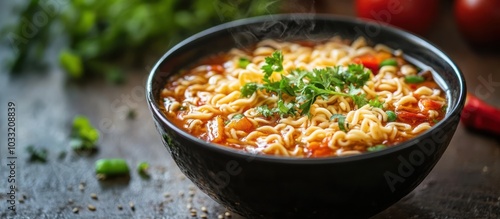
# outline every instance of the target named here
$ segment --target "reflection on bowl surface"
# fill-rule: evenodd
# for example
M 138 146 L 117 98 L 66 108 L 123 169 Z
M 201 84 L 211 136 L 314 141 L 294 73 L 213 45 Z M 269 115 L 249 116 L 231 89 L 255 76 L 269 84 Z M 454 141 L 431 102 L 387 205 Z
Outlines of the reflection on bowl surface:
M 343 217 L 354 218 L 371 216 L 386 208 L 406 195 L 422 181 L 439 159 L 452 138 L 459 120 L 458 116 L 463 106 L 466 92 L 463 75 L 452 61 L 436 47 L 422 39 L 400 30 L 365 21 L 326 15 L 293 14 L 291 15 L 276 15 L 246 19 L 221 25 L 192 36 L 174 47 L 165 54 L 152 71 L 147 84 L 147 98 L 156 126 L 163 138 L 163 142 L 173 158 L 184 174 L 202 190 L 218 202 L 237 213 L 250 218 L 320 218 Z M 313 158 L 299 158 L 253 154 L 244 151 L 207 142 L 203 136 L 194 136 L 176 125 L 174 119 L 168 119 L 169 112 L 165 108 L 162 92 L 169 78 L 181 70 L 190 67 L 201 58 L 236 48 L 243 49 L 267 39 L 289 42 L 320 42 L 335 36 L 352 41 L 361 37 L 367 40 L 368 45 L 384 44 L 391 48 L 403 50 L 407 60 L 419 67 L 425 66 L 433 69 L 434 78 L 446 95 L 446 116 L 426 122 L 437 124 L 422 131 L 418 136 L 383 150 L 354 156 Z

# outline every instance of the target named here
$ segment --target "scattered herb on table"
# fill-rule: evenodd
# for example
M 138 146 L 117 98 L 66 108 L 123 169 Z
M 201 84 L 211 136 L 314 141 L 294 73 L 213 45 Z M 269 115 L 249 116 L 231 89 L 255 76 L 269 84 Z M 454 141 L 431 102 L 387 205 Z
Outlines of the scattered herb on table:
M 103 1 L 69 1 L 62 3 L 54 3 L 38 0 L 28 0 L 17 14 L 16 23 L 9 25 L 0 32 L 0 38 L 6 38 L 10 46 L 16 50 L 12 54 L 9 68 L 10 72 L 20 72 L 26 67 L 43 62 L 45 51 L 53 41 L 66 42 L 59 54 L 60 65 L 66 71 L 69 78 L 80 79 L 93 75 L 108 79 L 115 84 L 123 81 L 124 75 L 116 63 L 128 63 L 133 66 L 143 66 L 147 58 L 144 54 L 149 54 L 153 57 L 162 53 L 171 46 L 183 39 L 206 28 L 225 22 L 242 18 L 275 13 L 281 8 L 282 0 L 270 2 L 263 0 L 240 0 L 236 2 L 228 0 L 221 0 L 209 1 L 205 0 L 183 1 L 179 0 L 159 1 L 145 1 L 137 0 L 121 1 L 117 0 Z M 35 19 L 41 16 L 45 16 L 44 25 L 35 25 L 40 22 Z M 53 7 L 59 9 L 54 12 Z
M 144 162 L 140 162 L 137 166 L 137 170 L 140 176 L 143 177 L 149 178 L 150 174 L 149 173 L 149 163 L 142 161 Z
M 74 150 L 81 151 L 95 151 L 97 148 L 96 144 L 97 144 L 99 137 L 99 133 L 97 129 L 93 127 L 87 117 L 81 116 L 76 116 L 73 120 L 71 138 L 70 145 Z
M 66 157 L 67 153 L 66 151 L 60 151 L 58 154 L 58 159 L 61 160 L 62 160 Z
M 111 159 L 100 159 L 95 162 L 95 168 L 96 174 L 105 176 L 106 177 L 124 176 L 129 175 L 129 168 L 127 162 L 123 159 L 117 158 L 113 158 Z
M 29 161 L 33 162 L 37 162 L 36 161 L 45 163 L 47 160 L 48 153 L 46 149 L 44 148 L 36 148 L 35 146 L 31 145 L 29 145 L 26 149 L 26 150 L 30 156 L 29 159 Z
M 137 114 L 136 110 L 132 109 L 129 109 L 127 113 L 127 119 L 132 120 L 136 118 Z

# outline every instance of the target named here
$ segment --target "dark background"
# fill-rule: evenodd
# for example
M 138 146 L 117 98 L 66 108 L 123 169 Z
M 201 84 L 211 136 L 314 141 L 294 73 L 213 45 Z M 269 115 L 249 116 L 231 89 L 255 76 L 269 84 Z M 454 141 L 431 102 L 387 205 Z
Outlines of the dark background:
M 26 74 L 16 76 L 2 72 L 0 76 L 0 142 L 0 218 L 8 217 L 7 151 L 6 130 L 7 104 L 10 100 L 16 104 L 16 155 L 17 199 L 24 199 L 23 203 L 16 202 L 17 218 L 191 218 L 187 205 L 193 189 L 192 205 L 197 211 L 198 218 L 202 214 L 201 207 L 206 205 L 209 219 L 225 213 L 224 208 L 193 187 L 192 183 L 183 176 L 161 143 L 160 137 L 154 127 L 144 98 L 144 83 L 151 66 L 147 65 L 142 68 L 127 69 L 127 82 L 119 87 L 100 80 L 81 83 L 67 81 L 61 69 L 54 67 L 37 74 Z M 500 148 L 499 137 L 469 131 L 460 125 L 443 157 L 423 182 L 410 194 L 394 205 L 372 218 L 500 218 Z M 456 62 L 466 76 L 468 92 L 481 97 L 490 104 L 500 106 L 500 86 L 488 85 L 483 81 L 500 82 L 500 53 L 480 52 L 465 42 L 459 33 L 453 19 L 450 0 L 442 3 L 439 16 L 429 33 L 423 36 L 438 46 Z M 98 153 L 92 156 L 81 156 L 74 153 L 68 146 L 72 118 L 79 114 L 88 116 L 101 133 Z M 94 163 L 98 158 L 122 157 L 127 160 L 131 169 L 131 178 L 101 182 L 95 178 Z M 316 8 L 317 12 L 355 16 L 352 1 L 337 1 L 326 1 Z M 48 161 L 44 163 L 29 162 L 24 148 L 31 144 L 47 148 L 49 152 Z M 151 165 L 151 179 L 142 179 L 134 170 L 139 161 L 148 161 Z M 130 109 L 136 112 L 136 119 L 127 119 L 127 112 L 120 109 Z M 5 18 L 8 8 L 0 4 L 0 20 Z M 88 203 L 97 207 L 95 212 L 87 210 Z M 6 49 L 0 49 L 0 60 L 6 56 Z M 56 55 L 56 49 L 47 51 L 47 56 Z M 128 207 L 129 202 L 135 203 L 135 211 Z M 98 200 L 90 198 L 91 193 L 97 193 Z M 77 215 L 71 211 L 76 207 L 80 209 Z M 78 189 L 81 183 L 85 184 L 84 190 Z M 117 205 L 123 205 L 123 210 L 118 209 Z M 62 151 L 66 156 L 58 157 Z M 52 47 L 58 47 L 56 42 Z

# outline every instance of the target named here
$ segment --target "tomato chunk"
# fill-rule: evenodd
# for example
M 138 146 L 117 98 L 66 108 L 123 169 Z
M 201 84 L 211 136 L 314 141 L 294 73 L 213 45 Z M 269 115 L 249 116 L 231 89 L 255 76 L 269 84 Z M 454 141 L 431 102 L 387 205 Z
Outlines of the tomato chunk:
M 360 64 L 361 64 L 365 67 L 370 69 L 374 74 L 377 74 L 379 69 L 379 66 L 380 62 L 378 58 L 371 54 L 366 54 L 361 56 L 360 56 L 353 59 L 353 62 Z
M 443 107 L 443 103 L 429 99 L 421 99 L 419 102 L 419 106 L 421 111 L 424 112 L 430 110 L 439 110 Z
M 405 111 L 396 111 L 397 117 L 399 121 L 407 123 L 413 126 L 420 123 L 426 122 L 428 121 L 428 117 L 420 113 L 416 113 Z
M 313 142 L 308 145 L 308 149 L 310 150 L 310 157 L 324 157 L 332 155 L 333 151 L 325 144 L 318 142 Z
M 232 120 L 227 126 L 227 127 L 236 129 L 237 130 L 241 130 L 247 132 L 249 132 L 253 130 L 254 126 L 252 122 L 246 117 L 241 117 L 243 118 Z
M 225 138 L 224 133 L 224 122 L 220 115 L 215 117 L 215 118 L 207 122 L 207 130 L 208 138 L 207 140 L 215 143 L 219 143 L 223 142 Z
M 222 65 L 208 65 L 207 67 L 207 71 L 213 71 L 217 73 L 223 73 L 225 69 L 224 68 Z

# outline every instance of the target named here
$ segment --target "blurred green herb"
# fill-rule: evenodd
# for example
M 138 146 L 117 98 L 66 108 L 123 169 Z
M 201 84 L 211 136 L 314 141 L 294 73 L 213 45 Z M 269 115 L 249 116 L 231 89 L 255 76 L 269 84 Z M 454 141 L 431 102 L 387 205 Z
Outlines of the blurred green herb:
M 388 58 L 390 59 L 386 59 L 381 62 L 379 66 L 380 68 L 384 66 L 397 66 L 398 64 L 396 60 L 392 58 Z
M 240 68 L 246 68 L 249 63 L 250 65 L 250 60 L 248 58 L 242 57 L 241 59 L 240 57 L 238 64 Z
M 150 177 L 149 172 L 149 163 L 142 161 L 144 162 L 140 162 L 137 166 L 137 170 L 139 175 L 144 178 L 148 178 Z
M 405 82 L 411 84 L 416 84 L 421 83 L 425 81 L 425 78 L 419 75 L 407 75 L 409 76 L 405 76 Z
M 110 159 L 100 159 L 95 162 L 95 168 L 96 174 L 101 175 L 106 177 L 125 176 L 129 175 L 129 168 L 126 161 L 124 159 L 118 158 L 112 158 Z
M 37 161 L 45 163 L 47 160 L 47 150 L 44 148 L 36 148 L 32 145 L 29 145 L 26 149 L 27 153 L 30 155 L 29 160 L 29 161 L 33 162 Z
M 76 116 L 73 120 L 71 138 L 70 145 L 74 150 L 81 151 L 94 151 L 97 149 L 96 145 L 99 138 L 99 133 L 97 129 L 93 127 L 87 117 L 81 116 Z
M 382 150 L 386 148 L 387 148 L 387 146 L 382 144 L 378 144 L 380 145 L 371 146 L 373 147 L 368 147 L 367 150 L 369 152 L 373 152 Z
M 60 151 L 58 154 L 58 159 L 61 160 L 62 160 L 66 157 L 67 153 L 66 151 Z
M 137 114 L 135 110 L 133 109 L 129 109 L 127 113 L 127 119 L 132 120 L 136 118 Z
M 196 0 L 192 1 L 170 0 L 150 0 L 146 1 L 136 0 L 123 1 L 115 0 L 104 1 L 92 0 L 76 0 L 65 2 L 65 4 L 49 5 L 45 2 L 37 0 L 29 0 L 18 14 L 18 23 L 11 25 L 0 32 L 0 36 L 5 37 L 15 50 L 9 68 L 11 72 L 20 72 L 24 67 L 40 61 L 51 40 L 68 39 L 61 42 L 68 42 L 65 49 L 60 52 L 59 61 L 62 67 L 68 74 L 69 78 L 79 79 L 93 75 L 99 75 L 114 83 L 121 83 L 124 79 L 122 71 L 115 63 L 139 66 L 147 61 L 148 55 L 155 58 L 171 46 L 184 38 L 209 27 L 225 22 L 242 18 L 274 13 L 280 8 L 281 0 L 272 2 L 264 0 Z M 37 25 L 35 15 L 41 13 L 47 16 L 47 22 L 42 25 Z M 31 28 L 32 32 L 29 36 L 25 33 L 27 28 Z
M 380 102 L 378 98 L 379 97 L 375 97 L 375 98 L 368 101 L 368 104 L 373 107 L 379 108 L 383 108 L 383 103 Z
M 5 39 L 12 49 L 11 57 L 7 57 L 6 64 L 11 73 L 16 73 L 22 71 L 25 66 L 37 67 L 43 65 L 44 53 L 49 44 L 50 40 L 55 37 L 51 35 L 50 27 L 54 23 L 55 17 L 42 10 L 41 6 L 45 4 L 46 6 L 46 2 L 42 2 L 38 0 L 31 0 L 26 2 L 23 8 L 18 11 L 18 23 L 12 24 L 6 24 L 5 27 L 0 30 L 0 38 Z M 34 20 L 37 13 L 43 13 L 45 16 L 42 23 Z

